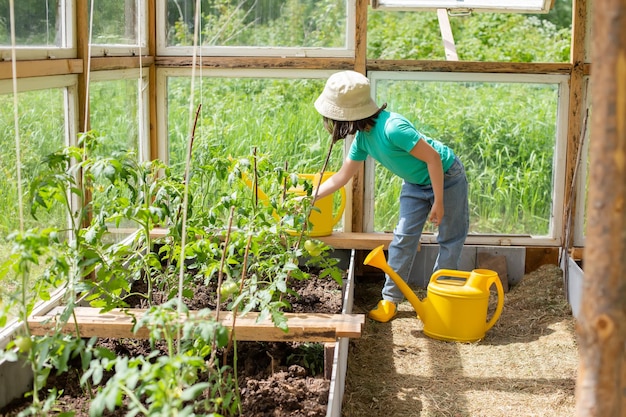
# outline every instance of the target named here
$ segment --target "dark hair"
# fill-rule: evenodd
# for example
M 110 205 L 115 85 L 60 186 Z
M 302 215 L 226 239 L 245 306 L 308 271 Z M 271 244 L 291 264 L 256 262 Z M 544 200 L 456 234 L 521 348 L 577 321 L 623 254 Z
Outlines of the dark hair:
M 374 126 L 377 118 L 382 111 L 387 107 L 387 103 L 384 103 L 375 114 L 364 119 L 353 121 L 338 121 L 325 117 L 323 118 L 324 126 L 329 133 L 331 133 L 333 142 L 335 142 L 341 139 L 345 139 L 348 135 L 355 134 L 359 131 L 364 131 L 368 130 Z

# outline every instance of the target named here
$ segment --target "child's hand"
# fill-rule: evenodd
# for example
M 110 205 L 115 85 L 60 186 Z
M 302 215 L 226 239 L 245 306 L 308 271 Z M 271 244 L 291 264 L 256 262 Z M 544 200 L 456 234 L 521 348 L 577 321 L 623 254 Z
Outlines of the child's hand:
M 429 221 L 433 223 L 437 228 L 440 224 L 443 218 L 444 214 L 444 207 L 442 203 L 439 203 L 435 202 L 432 207 L 431 212 L 429 217 Z

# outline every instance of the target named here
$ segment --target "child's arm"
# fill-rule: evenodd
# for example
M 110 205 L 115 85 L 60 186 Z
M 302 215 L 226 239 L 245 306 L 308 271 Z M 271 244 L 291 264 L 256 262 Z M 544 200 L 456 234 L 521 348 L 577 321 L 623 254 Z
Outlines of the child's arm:
M 410 152 L 414 157 L 423 161 L 427 164 L 429 174 L 434 195 L 434 200 L 429 219 L 432 223 L 438 226 L 443 218 L 444 214 L 443 180 L 444 176 L 441 157 L 437 151 L 433 148 L 424 140 L 419 140 L 415 146 Z
M 363 161 L 354 161 L 346 157 L 339 171 L 321 184 L 317 192 L 317 200 L 331 194 L 346 184 L 354 175 L 362 165 Z M 313 190 L 313 195 L 315 195 L 315 190 Z

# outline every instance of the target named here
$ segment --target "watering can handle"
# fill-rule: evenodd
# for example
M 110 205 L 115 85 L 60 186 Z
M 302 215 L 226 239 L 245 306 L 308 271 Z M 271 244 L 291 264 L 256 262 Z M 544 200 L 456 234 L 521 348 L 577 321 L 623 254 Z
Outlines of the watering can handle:
M 489 330 L 497 321 L 502 313 L 504 301 L 504 291 L 499 277 L 496 273 L 492 281 L 488 283 L 487 288 L 489 288 L 492 284 L 496 284 L 498 299 L 496 309 L 488 323 L 487 322 L 485 331 Z M 469 278 L 472 272 L 444 269 L 440 269 L 431 276 L 430 282 L 436 282 L 438 278 L 444 276 L 462 278 Z
M 488 323 L 487 323 L 485 331 L 489 330 L 497 321 L 501 314 L 503 309 L 504 299 L 504 293 L 501 281 L 497 273 L 493 281 L 496 285 L 498 299 L 496 309 Z M 490 282 L 489 286 L 492 284 Z
M 463 278 L 467 279 L 470 275 L 470 272 L 457 270 L 445 269 L 440 269 L 431 274 L 430 282 L 436 282 L 438 278 L 443 276 L 450 277 Z

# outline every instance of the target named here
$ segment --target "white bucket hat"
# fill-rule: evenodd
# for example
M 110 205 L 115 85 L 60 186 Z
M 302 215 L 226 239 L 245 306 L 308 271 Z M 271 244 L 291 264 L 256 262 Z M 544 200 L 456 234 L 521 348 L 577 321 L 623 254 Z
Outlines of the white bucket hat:
M 370 81 L 363 75 L 354 71 L 343 71 L 331 75 L 327 81 L 324 90 L 314 103 L 315 108 L 321 115 L 333 120 L 342 121 L 355 121 L 365 119 L 373 115 L 378 112 L 379 108 L 370 95 Z

